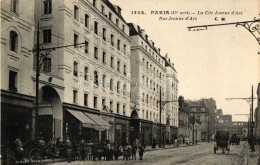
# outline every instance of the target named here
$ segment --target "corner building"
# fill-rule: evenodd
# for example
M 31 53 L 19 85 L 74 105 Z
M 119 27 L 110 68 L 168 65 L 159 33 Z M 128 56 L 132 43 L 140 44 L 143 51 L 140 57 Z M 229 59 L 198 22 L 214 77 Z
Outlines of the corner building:
M 40 40 L 41 46 L 45 48 L 58 47 L 62 47 L 51 51 L 43 61 L 40 79 L 40 98 L 39 119 L 41 122 L 40 130 L 46 139 L 53 137 L 60 137 L 67 136 L 74 140 L 77 140 L 82 137 L 86 140 L 99 141 L 110 140 L 110 142 L 122 144 L 127 142 L 129 134 L 130 100 L 129 85 L 130 87 L 130 47 L 131 41 L 129 35 L 129 28 L 125 21 L 121 15 L 121 8 L 112 4 L 107 0 L 102 0 L 98 1 L 94 0 L 61 0 L 57 1 L 51 0 L 36 1 L 36 7 L 35 16 L 40 25 Z M 43 55 L 47 52 L 41 52 Z
M 160 108 L 159 104 L 160 98 L 160 90 L 161 88 L 162 100 L 166 100 L 166 84 L 166 73 L 165 62 L 163 58 L 160 54 L 160 49 L 155 47 L 154 42 L 148 39 L 149 38 L 145 31 L 138 26 L 132 23 L 129 23 L 130 31 L 130 35 L 132 40 L 131 55 L 131 109 L 130 134 L 130 142 L 134 140 L 135 138 L 139 138 L 143 144 L 147 145 L 151 145 L 153 140 L 156 140 L 158 145 L 160 132 L 159 133 L 160 113 Z M 162 139 L 164 143 L 166 140 L 166 129 L 165 131 L 166 123 L 166 112 L 165 110 L 161 112 L 162 134 Z
M 1 145 L 2 153 L 4 153 L 4 147 L 10 147 L 13 143 L 15 139 L 19 137 L 23 142 L 30 138 L 33 129 L 32 122 L 32 111 L 35 93 L 33 89 L 34 85 L 32 80 L 33 72 L 32 68 L 33 58 L 33 53 L 29 51 L 34 47 L 34 33 L 35 29 L 34 22 L 34 10 L 35 2 L 30 0 L 24 0 L 22 4 L 21 1 L 10 0 L 1 1 L 1 73 L 1 83 L 0 87 L 1 91 Z

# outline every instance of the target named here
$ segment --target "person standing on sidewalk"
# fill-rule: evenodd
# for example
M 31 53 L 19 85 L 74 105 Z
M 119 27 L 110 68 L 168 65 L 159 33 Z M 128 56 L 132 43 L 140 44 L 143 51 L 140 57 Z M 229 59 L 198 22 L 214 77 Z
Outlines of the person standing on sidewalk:
M 143 155 L 145 151 L 144 147 L 141 145 L 139 147 L 139 160 L 143 160 Z
M 68 163 L 71 163 L 72 155 L 72 144 L 69 138 L 70 137 L 67 137 L 65 142 L 66 144 L 67 155 L 67 159 Z

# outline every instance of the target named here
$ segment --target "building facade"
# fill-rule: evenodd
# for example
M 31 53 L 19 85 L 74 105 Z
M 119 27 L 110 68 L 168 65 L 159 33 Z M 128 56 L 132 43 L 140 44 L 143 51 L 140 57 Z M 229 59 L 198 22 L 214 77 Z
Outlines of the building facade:
M 201 135 L 200 135 L 202 143 L 203 142 L 209 141 L 211 137 L 210 136 L 210 122 L 209 124 L 210 119 L 208 110 L 204 101 L 200 100 L 201 101 L 187 101 L 189 108 L 190 115 L 192 119 L 190 119 L 194 122 L 193 120 L 195 119 L 195 120 L 200 126 L 200 131 Z
M 178 107 L 179 109 L 178 98 L 178 83 L 177 72 L 175 68 L 174 67 L 174 63 L 171 63 L 171 61 L 167 54 L 166 54 L 164 58 L 165 62 L 166 72 L 166 81 L 165 85 L 166 93 L 166 101 L 164 106 L 164 110 L 166 110 L 166 141 L 168 142 L 172 142 L 177 138 L 175 132 L 178 131 L 179 123 L 179 112 Z
M 1 144 L 8 146 L 12 144 L 15 139 L 19 137 L 24 141 L 31 137 L 33 128 L 32 123 L 32 112 L 35 92 L 33 91 L 34 83 L 32 79 L 33 73 L 32 67 L 33 59 L 33 53 L 31 51 L 34 46 L 34 33 L 35 29 L 34 22 L 34 11 L 35 1 L 26 0 L 21 3 L 21 1 L 12 0 L 8 1 L 1 1 Z
M 257 141 L 258 139 L 258 145 L 260 142 L 260 83 L 258 83 L 257 94 L 257 106 L 255 110 L 254 116 L 255 120 L 255 134 Z
M 129 132 L 130 102 L 130 95 L 129 91 L 130 83 L 130 53 L 131 41 L 129 35 L 129 28 L 121 14 L 121 8 L 112 4 L 107 0 L 97 1 L 80 0 L 70 1 L 45 1 L 37 1 L 36 10 L 42 12 L 35 12 L 36 16 L 36 20 L 40 20 L 40 27 L 41 31 L 40 40 L 44 48 L 65 46 L 62 48 L 51 51 L 44 60 L 47 66 L 43 66 L 40 81 L 40 90 L 42 94 L 40 113 L 42 120 L 47 121 L 47 118 L 52 117 L 55 125 L 51 126 L 55 131 L 55 137 L 64 135 L 74 138 L 84 136 L 93 141 L 104 140 L 110 140 L 111 142 L 126 143 Z M 89 118 L 97 122 L 93 124 L 78 118 L 83 115 L 85 115 Z M 52 81 L 46 84 L 49 77 L 52 77 Z M 46 108 L 52 109 L 47 115 Z M 53 97 L 49 97 L 50 93 Z M 46 94 L 48 98 L 45 98 Z
M 179 113 L 179 117 L 178 132 L 178 138 L 187 139 L 191 140 L 190 139 L 190 129 L 193 129 L 191 128 L 190 128 L 190 124 L 191 124 L 189 120 L 190 120 L 190 117 L 188 117 L 192 114 L 189 113 L 189 108 L 187 102 L 186 104 L 183 96 L 181 96 L 178 98 L 179 106 L 179 110 L 178 108 Z
M 161 101 L 166 99 L 165 85 L 166 79 L 166 73 L 165 62 L 163 58 L 160 53 L 160 49 L 156 48 L 153 41 L 149 40 L 148 36 L 143 29 L 133 23 L 129 23 L 130 31 L 130 35 L 132 40 L 131 55 L 131 102 L 133 111 L 132 114 L 132 118 L 136 118 L 136 121 L 132 123 L 133 129 L 135 136 L 140 130 L 140 140 L 147 145 L 152 143 L 152 140 L 160 141 L 159 132 L 160 115 L 161 117 L 161 122 L 163 126 L 163 138 L 165 139 L 166 112 L 165 110 L 160 113 L 160 92 L 161 94 Z

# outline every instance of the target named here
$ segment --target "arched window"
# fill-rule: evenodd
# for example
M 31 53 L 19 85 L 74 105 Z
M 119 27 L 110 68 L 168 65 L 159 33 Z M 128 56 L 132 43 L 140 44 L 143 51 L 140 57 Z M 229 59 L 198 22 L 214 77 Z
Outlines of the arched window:
M 74 7 L 74 19 L 79 20 L 79 9 L 75 4 Z
M 88 81 L 89 77 L 88 78 L 89 74 L 89 70 L 87 66 L 85 66 L 84 71 L 84 80 Z
M 117 93 L 120 93 L 120 81 L 118 81 L 117 84 Z
M 10 34 L 10 50 L 13 51 L 17 52 L 18 50 L 18 36 L 16 32 L 15 31 L 11 31 Z
M 98 85 L 98 73 L 95 69 L 94 74 L 94 84 Z
M 110 90 L 113 90 L 113 79 L 110 79 Z
M 106 86 L 106 75 L 103 75 L 102 82 L 103 87 L 105 88 Z
M 78 76 L 78 62 L 76 61 L 74 61 L 73 74 L 74 76 Z

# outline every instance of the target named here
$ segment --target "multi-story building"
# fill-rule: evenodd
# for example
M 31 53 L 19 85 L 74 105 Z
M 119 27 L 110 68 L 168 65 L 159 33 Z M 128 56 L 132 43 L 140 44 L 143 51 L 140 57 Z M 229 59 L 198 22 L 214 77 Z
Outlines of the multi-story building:
M 142 29 L 137 25 L 129 23 L 130 31 L 130 35 L 132 40 L 131 55 L 131 105 L 132 113 L 131 117 L 134 119 L 131 124 L 132 132 L 130 138 L 134 139 L 136 135 L 138 136 L 141 131 L 140 140 L 144 143 L 148 145 L 152 144 L 152 139 L 159 140 L 159 132 L 158 123 L 160 123 L 160 117 L 161 115 L 161 122 L 163 125 L 163 134 L 165 135 L 166 113 L 165 109 L 160 115 L 160 109 L 159 103 L 160 99 L 160 92 L 161 94 L 161 101 L 166 99 L 165 87 L 166 73 L 165 62 L 164 58 L 160 55 L 160 49 L 156 48 L 153 41 L 149 40 L 148 36 L 143 29 Z M 163 138 L 166 136 L 161 137 Z
M 241 122 L 235 121 L 237 122 L 232 122 L 232 124 L 227 129 L 231 137 L 234 133 L 235 134 L 239 137 L 245 140 L 246 139 L 248 138 L 248 122 Z
M 185 97 L 181 96 L 178 98 L 179 106 L 179 110 L 178 108 L 179 113 L 179 117 L 178 132 L 178 138 L 190 139 L 190 125 L 191 123 L 189 121 L 190 116 L 188 104 L 186 103 L 185 102 L 184 98 Z
M 166 98 L 164 108 L 165 111 L 166 109 L 166 141 L 169 142 L 173 142 L 173 139 L 175 139 L 174 135 L 178 135 L 177 134 L 179 123 L 179 115 L 178 106 L 179 108 L 178 101 L 178 83 L 177 72 L 175 68 L 174 67 L 174 63 L 171 63 L 171 61 L 167 54 L 166 54 L 164 58 L 165 62 L 166 72 L 166 80 L 165 87 L 164 87 L 166 90 Z
M 51 52 L 44 61 L 46 64 L 41 75 L 40 87 L 42 91 L 42 98 L 41 103 L 53 110 L 48 115 L 54 119 L 56 125 L 52 126 L 56 132 L 60 132 L 60 136 L 64 135 L 72 137 L 88 137 L 88 140 L 110 140 L 111 142 L 126 143 L 129 132 L 130 102 L 130 94 L 128 89 L 130 85 L 130 54 L 131 40 L 129 36 L 129 28 L 121 14 L 121 8 L 112 4 L 107 0 L 95 1 L 84 0 L 68 1 L 37 1 L 37 10 L 42 12 L 36 12 L 36 17 L 40 22 L 41 35 L 40 39 L 43 47 L 47 48 L 55 46 L 65 46 L 65 47 Z M 52 77 L 52 82 L 46 82 L 48 77 Z M 45 122 L 46 120 L 46 115 L 42 115 Z M 89 118 L 96 122 L 90 122 Z M 66 45 L 76 45 L 67 47 Z M 78 44 L 82 45 L 76 46 Z
M 192 121 L 194 122 L 193 120 L 194 118 L 197 123 L 201 124 L 200 125 L 201 141 L 209 141 L 210 139 L 210 132 L 209 117 L 209 113 L 205 103 L 205 101 L 201 100 L 197 101 L 187 101 L 189 107 L 190 117 L 193 118 Z
M 232 115 L 230 115 L 226 114 L 228 115 L 223 115 L 218 118 L 217 128 L 215 129 L 220 130 L 227 131 L 230 126 L 231 128 L 232 122 Z
M 23 141 L 27 140 L 31 136 L 32 124 L 32 109 L 35 95 L 33 89 L 34 83 L 32 80 L 33 72 L 32 68 L 33 58 L 33 53 L 31 51 L 34 46 L 34 33 L 35 29 L 34 22 L 34 11 L 35 1 L 27 0 L 22 1 L 12 0 L 7 1 L 1 1 L 1 86 L 1 144 L 8 147 L 10 143 L 13 144 L 14 140 L 19 137 Z
M 209 98 L 207 99 L 202 99 L 202 101 L 204 101 L 208 110 L 209 116 L 209 135 L 210 137 L 214 137 L 215 132 L 216 128 L 215 130 L 216 121 L 215 123 L 216 117 L 215 113 L 216 109 L 216 102 L 213 98 Z

